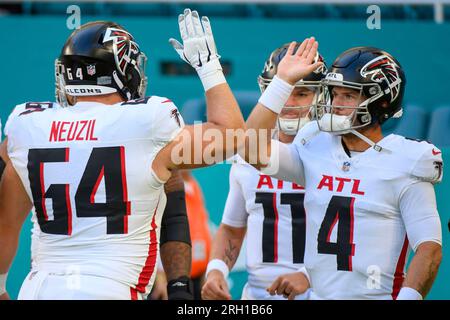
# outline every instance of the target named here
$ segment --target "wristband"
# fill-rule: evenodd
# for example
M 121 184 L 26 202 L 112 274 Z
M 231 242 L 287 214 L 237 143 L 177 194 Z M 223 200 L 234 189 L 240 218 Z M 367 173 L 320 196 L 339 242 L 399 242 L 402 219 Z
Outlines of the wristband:
M 398 295 L 396 300 L 423 300 L 423 298 L 421 294 L 419 292 L 412 288 L 408 287 L 402 287 Z
M 173 280 L 170 280 L 167 285 L 168 299 L 169 300 L 192 300 L 194 299 L 193 292 L 193 286 L 192 282 L 190 278 L 186 276 L 183 276 Z
M 268 87 L 265 89 L 258 101 L 259 103 L 263 105 L 277 114 L 279 114 L 288 100 L 291 94 L 295 87 L 281 79 L 276 76 L 275 75 Z
M 225 262 L 223 260 L 217 259 L 212 259 L 208 264 L 205 276 L 206 279 L 207 277 L 209 272 L 213 270 L 219 270 L 224 276 L 224 278 L 227 278 L 229 273 L 229 269 Z
M 203 85 L 205 92 L 213 87 L 226 82 L 225 76 L 223 74 L 221 65 L 219 59 L 213 59 L 199 68 L 197 68 L 197 72 Z

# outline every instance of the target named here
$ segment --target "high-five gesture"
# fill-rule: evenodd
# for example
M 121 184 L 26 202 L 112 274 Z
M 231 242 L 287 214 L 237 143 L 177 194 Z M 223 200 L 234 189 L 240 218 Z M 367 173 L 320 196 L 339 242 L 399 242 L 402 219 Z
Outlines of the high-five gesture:
M 305 39 L 299 46 L 295 41 L 290 44 L 287 49 L 280 54 L 284 54 L 277 66 L 276 74 L 265 89 L 258 101 L 258 103 L 248 118 L 246 123 L 248 129 L 253 129 L 258 130 L 257 140 L 258 150 L 266 150 L 266 155 L 272 154 L 271 150 L 272 140 L 271 130 L 276 126 L 278 116 L 288 101 L 297 83 L 312 73 L 315 72 L 323 71 L 323 62 L 318 53 L 318 43 L 314 37 Z M 261 152 L 256 153 L 251 151 L 250 147 L 250 143 L 246 143 L 245 160 L 258 169 L 266 168 L 267 174 L 271 170 L 278 170 L 276 165 L 277 161 L 273 160 L 273 165 L 268 167 L 267 157 L 262 155 Z M 265 135 L 264 142 L 259 137 Z M 256 159 L 256 162 L 250 159 Z M 277 154 L 278 152 L 272 153 Z M 264 146 L 259 145 L 264 144 Z
M 320 67 L 323 63 L 317 60 L 318 54 L 317 52 L 318 48 L 318 43 L 313 37 L 305 39 L 299 47 L 295 41 L 291 43 L 284 58 L 281 60 L 278 66 L 277 76 L 281 79 L 293 85 Z M 294 50 L 298 47 L 298 50 Z
M 180 14 L 178 19 L 180 32 L 183 44 L 172 38 L 168 40 L 182 59 L 196 69 L 203 84 L 206 91 L 214 86 L 226 82 L 222 72 L 222 68 L 219 61 L 220 56 L 218 55 L 209 19 L 205 15 L 200 19 L 198 12 L 185 9 L 183 14 Z

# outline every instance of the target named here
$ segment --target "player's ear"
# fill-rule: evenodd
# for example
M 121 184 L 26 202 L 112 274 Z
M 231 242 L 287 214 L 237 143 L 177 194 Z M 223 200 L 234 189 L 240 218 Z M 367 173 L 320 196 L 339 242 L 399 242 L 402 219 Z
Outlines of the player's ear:
M 66 95 L 66 97 L 68 104 L 72 106 L 76 104 L 77 100 L 76 96 Z

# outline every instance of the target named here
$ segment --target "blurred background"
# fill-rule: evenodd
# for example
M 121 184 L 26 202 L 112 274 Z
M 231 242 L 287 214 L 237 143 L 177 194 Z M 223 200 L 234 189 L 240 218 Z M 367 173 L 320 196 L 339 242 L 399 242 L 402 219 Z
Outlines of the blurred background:
M 379 47 L 394 55 L 401 63 L 407 75 L 404 117 L 390 120 L 383 127 L 385 134 L 396 133 L 413 138 L 429 140 L 443 150 L 444 161 L 450 161 L 450 65 L 448 59 L 450 55 L 450 0 L 357 1 L 351 0 L 332 1 L 322 0 L 311 1 L 293 0 L 272 1 L 268 0 L 174 1 L 78 1 L 72 2 L 50 1 L 0 1 L 0 28 L 3 32 L 0 56 L 2 74 L 0 91 L 1 99 L 0 115 L 3 125 L 14 106 L 25 101 L 54 101 L 54 61 L 75 24 L 98 20 L 112 20 L 122 25 L 132 33 L 149 59 L 147 69 L 149 84 L 147 95 L 169 96 L 179 107 L 187 123 L 205 119 L 203 88 L 195 73 L 181 61 L 168 42 L 169 37 L 179 38 L 177 16 L 186 7 L 198 10 L 200 14 L 210 17 L 219 54 L 230 85 L 238 98 L 245 118 L 260 96 L 256 79 L 271 51 L 285 43 L 294 40 L 300 41 L 312 35 L 318 39 L 320 51 L 329 66 L 337 55 L 351 47 L 365 45 Z M 203 191 L 212 230 L 220 223 L 227 194 L 229 165 L 222 164 L 209 168 L 192 171 Z M 444 181 L 436 187 L 439 209 L 442 221 L 444 248 L 444 258 L 437 278 L 428 299 L 450 299 L 450 240 L 448 223 L 450 216 L 450 182 L 445 173 Z M 30 224 L 29 219 L 22 231 L 19 250 L 9 275 L 7 287 L 12 297 L 16 297 L 22 281 L 30 269 Z M 246 279 L 244 259 L 242 255 L 230 277 L 230 282 L 233 298 L 239 298 Z

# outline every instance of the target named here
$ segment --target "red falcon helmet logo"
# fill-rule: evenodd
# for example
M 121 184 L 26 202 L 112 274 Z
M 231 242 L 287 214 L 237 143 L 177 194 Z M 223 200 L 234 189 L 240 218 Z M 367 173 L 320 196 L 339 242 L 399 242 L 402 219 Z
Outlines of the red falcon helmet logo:
M 313 63 L 321 62 L 324 64 L 312 72 L 316 73 L 314 74 L 320 74 L 325 75 L 327 72 L 327 67 L 326 69 L 324 58 L 317 52 L 315 57 Z
M 139 46 L 134 41 L 132 35 L 124 30 L 115 28 L 108 28 L 106 31 L 103 42 L 113 41 L 113 50 L 117 67 L 121 74 L 125 76 L 125 71 L 129 63 L 134 63 L 131 61 L 135 61 L 135 58 L 140 52 Z
M 375 82 L 380 83 L 381 87 L 386 94 L 389 93 L 391 94 L 391 103 L 397 98 L 400 91 L 401 78 L 400 78 L 397 67 L 399 67 L 393 59 L 386 55 L 382 55 L 370 61 L 361 69 L 360 73 L 364 78 L 370 77 L 371 80 Z

